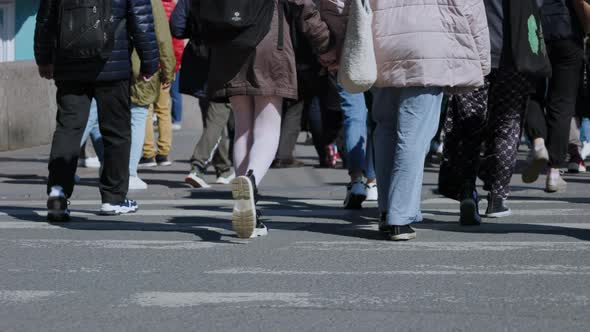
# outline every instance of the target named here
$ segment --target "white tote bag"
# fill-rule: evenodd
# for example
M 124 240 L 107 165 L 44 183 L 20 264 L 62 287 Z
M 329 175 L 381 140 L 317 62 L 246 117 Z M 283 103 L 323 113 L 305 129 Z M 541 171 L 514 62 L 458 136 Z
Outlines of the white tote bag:
M 373 14 L 368 2 L 370 0 L 351 0 L 349 15 L 338 75 L 338 81 L 345 90 L 350 93 L 360 93 L 369 90 L 373 85 L 377 79 L 377 66 L 375 58 L 372 30 L 372 24 Z

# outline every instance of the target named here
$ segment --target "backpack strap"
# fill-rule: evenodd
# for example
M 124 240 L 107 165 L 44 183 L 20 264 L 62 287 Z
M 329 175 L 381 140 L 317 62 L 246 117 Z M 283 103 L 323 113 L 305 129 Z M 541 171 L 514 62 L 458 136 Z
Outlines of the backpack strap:
M 278 47 L 277 45 L 278 50 L 283 50 L 284 48 L 284 25 L 285 9 L 284 7 L 289 3 L 285 0 L 279 0 L 278 3 L 278 11 L 279 21 L 278 34 L 279 32 L 278 41 Z

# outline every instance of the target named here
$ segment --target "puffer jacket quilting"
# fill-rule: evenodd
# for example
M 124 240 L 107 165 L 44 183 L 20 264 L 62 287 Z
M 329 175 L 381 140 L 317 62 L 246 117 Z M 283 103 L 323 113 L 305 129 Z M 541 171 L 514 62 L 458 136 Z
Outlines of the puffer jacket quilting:
M 115 36 L 115 44 L 110 58 L 106 61 L 66 61 L 55 56 L 55 51 L 58 28 L 58 8 L 59 0 L 42 0 L 38 11 L 35 35 L 35 56 L 38 64 L 54 64 L 55 68 L 54 73 L 55 80 L 100 81 L 112 81 L 129 79 L 131 74 L 130 50 L 133 46 L 137 49 L 142 60 L 142 72 L 149 75 L 153 74 L 158 70 L 159 60 L 158 46 L 155 37 L 151 4 L 150 0 L 112 0 L 112 14 L 116 28 L 122 20 L 126 20 Z

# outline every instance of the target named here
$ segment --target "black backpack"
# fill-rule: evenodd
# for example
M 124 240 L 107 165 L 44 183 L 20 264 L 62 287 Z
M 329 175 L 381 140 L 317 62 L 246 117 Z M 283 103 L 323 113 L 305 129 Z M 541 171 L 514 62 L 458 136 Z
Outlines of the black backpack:
M 274 0 L 199 0 L 198 19 L 200 30 L 200 34 L 203 41 L 208 47 L 223 46 L 228 46 L 233 48 L 249 50 L 255 49 L 256 47 L 269 32 L 275 8 L 274 4 Z
M 512 59 L 516 70 L 521 73 L 536 79 L 542 79 L 552 76 L 552 67 L 548 56 L 542 27 L 541 16 L 536 0 L 515 0 L 509 1 L 510 33 L 510 44 L 512 51 Z
M 59 30 L 57 43 L 58 55 L 61 60 L 81 60 L 100 59 L 105 60 L 109 58 L 114 47 L 115 31 L 113 24 L 114 19 L 111 12 L 112 0 L 60 0 L 58 9 L 59 13 Z

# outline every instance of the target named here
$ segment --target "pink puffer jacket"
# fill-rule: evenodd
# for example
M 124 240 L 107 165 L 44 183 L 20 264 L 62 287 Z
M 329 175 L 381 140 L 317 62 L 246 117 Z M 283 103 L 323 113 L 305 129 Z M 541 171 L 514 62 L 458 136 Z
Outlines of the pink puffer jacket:
M 436 86 L 448 88 L 449 92 L 466 90 L 483 85 L 483 77 L 490 72 L 491 63 L 489 34 L 485 9 L 483 0 L 369 0 L 374 13 L 373 26 L 373 33 L 378 71 L 377 87 L 387 87 Z M 338 39 L 343 39 L 350 0 L 321 0 L 320 7 L 324 19 Z

